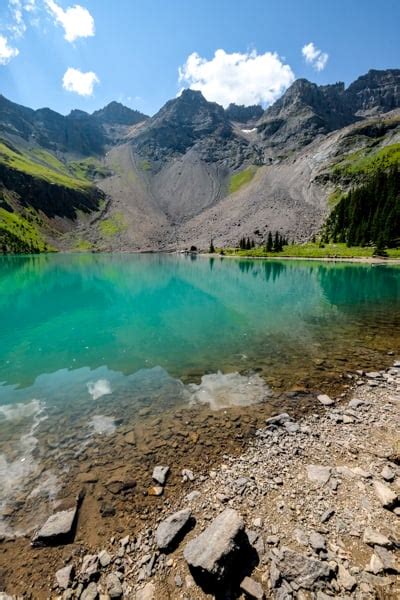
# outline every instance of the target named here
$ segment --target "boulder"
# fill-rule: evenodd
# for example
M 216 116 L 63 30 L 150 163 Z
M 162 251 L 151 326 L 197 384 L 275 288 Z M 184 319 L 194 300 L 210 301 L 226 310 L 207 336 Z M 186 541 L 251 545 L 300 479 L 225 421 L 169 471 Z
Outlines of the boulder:
M 230 577 L 236 558 L 245 542 L 244 523 L 242 518 L 236 510 L 227 508 L 214 519 L 211 523 L 202 533 L 187 544 L 184 550 L 184 557 L 190 568 L 194 577 L 211 587 L 220 585 Z
M 68 588 L 73 578 L 74 572 L 74 565 L 72 564 L 64 567 L 58 570 L 55 575 L 56 581 L 58 587 L 64 590 Z
M 32 546 L 50 545 L 54 545 L 66 543 L 72 540 L 77 516 L 78 506 L 76 506 L 67 510 L 60 511 L 50 516 L 44 524 L 34 535 L 31 542 Z
M 182 536 L 189 526 L 192 516 L 190 509 L 184 509 L 172 514 L 159 524 L 155 534 L 156 543 L 159 549 L 163 551 L 167 551 L 171 549 Z

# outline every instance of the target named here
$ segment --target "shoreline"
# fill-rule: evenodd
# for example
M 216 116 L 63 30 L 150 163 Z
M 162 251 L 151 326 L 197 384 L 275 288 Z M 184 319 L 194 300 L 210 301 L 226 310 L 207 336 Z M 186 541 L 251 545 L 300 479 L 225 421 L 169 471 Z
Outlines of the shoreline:
M 240 456 L 224 455 L 222 464 L 205 474 L 193 472 L 193 477 L 183 477 L 180 494 L 165 499 L 156 518 L 143 516 L 144 529 L 130 532 L 127 540 L 127 523 L 106 542 L 103 538 L 93 546 L 78 537 L 73 544 L 52 549 L 27 549 L 33 559 L 46 556 L 49 568 L 42 596 L 34 587 L 23 589 L 24 573 L 17 568 L 14 572 L 15 590 L 6 585 L 7 594 L 26 592 L 28 597 L 78 598 L 83 590 L 95 585 L 98 593 L 106 594 L 114 574 L 121 584 L 122 596 L 104 596 L 142 599 L 183 598 L 187 592 L 191 600 L 208 598 L 192 577 L 182 553 L 188 540 L 194 537 L 227 507 L 240 513 L 245 522 L 247 535 L 258 554 L 258 564 L 250 573 L 251 582 L 270 598 L 310 598 L 324 599 L 342 593 L 351 598 L 374 598 L 376 592 L 385 589 L 386 598 L 396 598 L 400 590 L 400 582 L 395 572 L 399 561 L 398 543 L 400 539 L 399 518 L 393 510 L 382 507 L 376 495 L 374 482 L 379 481 L 400 497 L 400 468 L 392 460 L 400 442 L 397 424 L 400 414 L 400 363 L 383 371 L 355 375 L 350 391 L 325 404 L 321 401 L 319 410 L 295 419 L 290 415 L 257 430 Z M 189 509 L 198 523 L 172 553 L 166 554 L 158 548 L 153 533 L 159 523 L 176 510 Z M 302 557 L 312 569 L 333 563 L 331 575 L 322 577 L 308 588 L 298 587 L 297 578 L 285 572 L 285 546 Z M 106 566 L 96 565 L 94 577 L 82 574 L 82 557 L 105 552 L 112 558 Z M 60 569 L 74 564 L 76 574 L 64 592 L 54 585 L 54 574 Z M 369 527 L 388 539 L 381 552 L 379 544 L 371 545 L 363 541 Z M 322 465 L 310 480 L 308 465 Z M 389 482 L 381 476 L 385 467 L 393 474 Z M 10 553 L 5 550 L 12 542 L 3 542 L 0 547 L 3 557 Z M 278 580 L 273 574 L 275 567 L 281 572 Z M 29 544 L 25 537 L 17 545 Z M 393 561 L 390 568 L 381 562 Z
M 361 257 L 319 257 L 281 256 L 244 256 L 232 254 L 227 254 L 221 255 L 217 253 L 212 254 L 208 253 L 200 253 L 197 255 L 209 258 L 220 258 L 222 259 L 227 258 L 238 259 L 261 260 L 291 260 L 302 261 L 325 262 L 345 262 L 376 265 L 395 264 L 400 264 L 400 258 L 383 258 Z

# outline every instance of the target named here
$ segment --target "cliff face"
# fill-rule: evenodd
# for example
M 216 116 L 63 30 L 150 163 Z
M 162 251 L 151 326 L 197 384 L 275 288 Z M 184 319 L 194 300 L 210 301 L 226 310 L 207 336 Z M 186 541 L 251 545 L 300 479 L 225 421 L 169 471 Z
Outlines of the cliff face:
M 370 70 L 367 74 L 360 77 L 347 88 L 346 93 L 346 98 L 354 113 L 358 113 L 362 114 L 374 112 L 387 112 L 400 107 L 400 69 L 395 69 L 386 71 Z

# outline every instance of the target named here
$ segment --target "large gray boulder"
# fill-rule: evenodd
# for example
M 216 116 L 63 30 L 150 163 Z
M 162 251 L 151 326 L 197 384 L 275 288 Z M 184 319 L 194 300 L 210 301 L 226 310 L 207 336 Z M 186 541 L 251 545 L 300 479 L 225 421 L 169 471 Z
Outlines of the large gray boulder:
M 34 535 L 31 542 L 32 546 L 53 545 L 61 544 L 70 541 L 73 535 L 77 514 L 78 507 L 76 506 L 71 509 L 60 511 L 50 516 L 44 524 Z
M 308 557 L 284 547 L 281 552 L 277 564 L 281 577 L 288 582 L 293 582 L 299 587 L 306 589 L 313 589 L 316 583 L 320 580 L 330 579 L 334 574 L 331 567 L 328 563 Z
M 203 581 L 207 585 L 219 585 L 225 580 L 229 578 L 232 566 L 246 540 L 244 532 L 244 523 L 242 518 L 236 510 L 227 508 L 212 521 L 205 531 L 188 543 L 184 550 L 184 557 L 194 576 Z
M 167 551 L 171 549 L 181 537 L 189 526 L 192 516 L 190 509 L 184 509 L 172 514 L 159 524 L 155 534 L 156 542 L 159 549 L 163 551 Z

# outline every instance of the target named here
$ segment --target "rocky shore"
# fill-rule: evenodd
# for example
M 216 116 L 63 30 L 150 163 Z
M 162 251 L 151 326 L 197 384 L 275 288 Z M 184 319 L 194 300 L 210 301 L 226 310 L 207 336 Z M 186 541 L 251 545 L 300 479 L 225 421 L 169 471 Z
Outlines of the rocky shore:
M 351 390 L 337 399 L 322 394 L 318 399 L 320 410 L 295 420 L 289 413 L 269 417 L 241 456 L 225 455 L 219 467 L 203 475 L 188 468 L 182 471 L 182 494 L 174 500 L 165 496 L 156 519 L 143 520 L 143 527 L 121 538 L 117 533 L 97 549 L 73 542 L 80 499 L 69 509 L 54 514 L 32 538 L 34 546 L 63 545 L 62 559 L 55 570 L 51 566 L 45 575 L 49 588 L 45 595 L 37 594 L 28 581 L 34 565 L 21 575 L 14 591 L 10 585 L 0 596 L 4 600 L 17 597 L 31 598 L 94 599 L 125 598 L 135 600 L 230 598 L 316 599 L 341 598 L 400 598 L 400 361 L 381 372 L 357 373 L 350 378 Z M 154 465 L 154 494 L 161 493 L 174 469 L 174 465 Z M 27 577 L 26 594 L 14 595 L 21 587 L 21 577 Z M 191 483 L 191 491 L 185 494 L 185 487 Z

